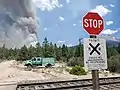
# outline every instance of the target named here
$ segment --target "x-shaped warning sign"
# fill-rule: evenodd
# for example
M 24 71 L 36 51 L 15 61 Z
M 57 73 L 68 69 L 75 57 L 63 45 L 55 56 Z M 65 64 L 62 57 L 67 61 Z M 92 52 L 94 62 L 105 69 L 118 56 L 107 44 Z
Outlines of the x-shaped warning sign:
M 93 49 L 90 53 L 91 56 L 95 50 L 97 54 L 100 55 L 100 53 L 97 49 L 100 44 L 99 42 L 96 46 L 93 46 L 90 42 L 89 44 Z

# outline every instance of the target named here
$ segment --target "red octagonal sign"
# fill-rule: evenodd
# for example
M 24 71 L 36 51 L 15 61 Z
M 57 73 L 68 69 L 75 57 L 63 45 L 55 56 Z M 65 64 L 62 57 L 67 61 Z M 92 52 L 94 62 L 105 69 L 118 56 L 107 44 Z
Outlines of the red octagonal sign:
M 83 18 L 83 23 L 82 21 L 83 25 L 83 28 L 91 35 L 99 35 L 102 30 L 104 29 L 104 21 L 102 17 L 97 13 L 92 12 L 88 12 Z

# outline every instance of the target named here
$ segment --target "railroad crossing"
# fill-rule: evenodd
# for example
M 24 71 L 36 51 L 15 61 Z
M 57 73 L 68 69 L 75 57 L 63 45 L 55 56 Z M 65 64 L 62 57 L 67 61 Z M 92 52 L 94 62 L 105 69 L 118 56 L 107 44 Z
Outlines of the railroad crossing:
M 120 90 L 120 77 L 104 78 L 99 78 L 99 75 L 98 70 L 100 69 L 102 70 L 107 69 L 107 62 L 106 47 L 106 43 L 104 39 L 97 38 L 97 37 L 104 28 L 104 22 L 103 18 L 97 13 L 89 12 L 83 17 L 83 28 L 89 33 L 90 37 L 91 38 L 84 39 L 84 63 L 86 68 L 88 68 L 88 70 L 92 70 L 92 79 L 75 80 L 59 81 L 42 82 L 36 81 L 30 81 L 23 83 L 21 83 L 17 84 L 17 86 L 16 90 L 61 90 L 59 89 L 63 90 L 65 89 L 72 90 Z M 33 83 L 30 83 L 31 82 Z
M 106 43 L 104 39 L 97 38 L 97 37 L 104 28 L 104 20 L 100 17 L 98 13 L 88 12 L 83 19 L 83 28 L 89 33 L 90 37 L 91 38 L 84 39 L 84 63 L 86 68 L 88 68 L 88 70 L 92 70 L 92 79 L 76 79 L 68 80 L 50 81 L 43 81 L 35 80 L 29 81 L 31 80 L 22 81 L 17 83 L 11 84 L 7 84 L 4 86 L 16 85 L 16 90 L 120 90 L 120 77 L 115 77 L 99 78 L 99 74 L 98 72 L 99 68 L 101 70 L 107 69 L 107 62 L 106 47 Z

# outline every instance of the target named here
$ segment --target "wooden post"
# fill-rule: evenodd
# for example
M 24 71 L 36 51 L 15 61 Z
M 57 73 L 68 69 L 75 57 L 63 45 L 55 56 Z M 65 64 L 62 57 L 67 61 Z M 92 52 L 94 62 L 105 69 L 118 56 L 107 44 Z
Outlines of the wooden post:
M 98 70 L 92 70 L 92 80 L 93 86 L 93 90 L 99 90 L 99 74 Z M 93 36 L 95 35 L 90 35 L 90 38 L 97 38 L 96 34 L 95 36 Z
M 93 86 L 93 90 L 99 90 L 99 75 L 98 70 L 92 70 L 92 78 Z

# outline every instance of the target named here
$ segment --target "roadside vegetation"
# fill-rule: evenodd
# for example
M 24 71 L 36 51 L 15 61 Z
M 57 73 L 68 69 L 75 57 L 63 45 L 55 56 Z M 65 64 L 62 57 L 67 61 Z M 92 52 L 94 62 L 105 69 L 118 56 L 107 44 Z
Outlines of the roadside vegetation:
M 73 67 L 72 68 L 69 73 L 75 75 L 87 75 L 87 72 L 79 65 L 77 65 Z
M 0 59 L 1 61 L 6 60 L 16 60 L 20 62 L 24 61 L 25 60 L 31 59 L 33 57 L 38 57 L 36 56 L 43 57 L 55 57 L 57 60 L 57 62 L 63 62 L 67 64 L 67 66 L 73 67 L 72 68 L 71 70 L 67 69 L 68 72 L 72 74 L 79 75 L 86 74 L 86 73 L 82 67 L 84 66 L 83 50 L 83 46 L 80 41 L 80 39 L 78 44 L 79 45 L 77 45 L 73 47 L 67 47 L 67 45 L 63 44 L 63 45 L 58 47 L 57 45 L 52 43 L 53 42 L 49 42 L 47 38 L 45 38 L 42 44 L 38 43 L 37 42 L 36 47 L 30 46 L 31 47 L 26 47 L 25 45 L 19 49 L 15 48 L 14 49 L 10 48 L 10 49 L 5 48 L 5 45 L 2 45 L 4 46 L 0 48 Z M 108 70 L 111 72 L 118 72 L 119 74 L 120 70 L 120 45 L 117 46 L 112 47 L 108 47 L 107 45 L 107 49 L 108 65 Z

